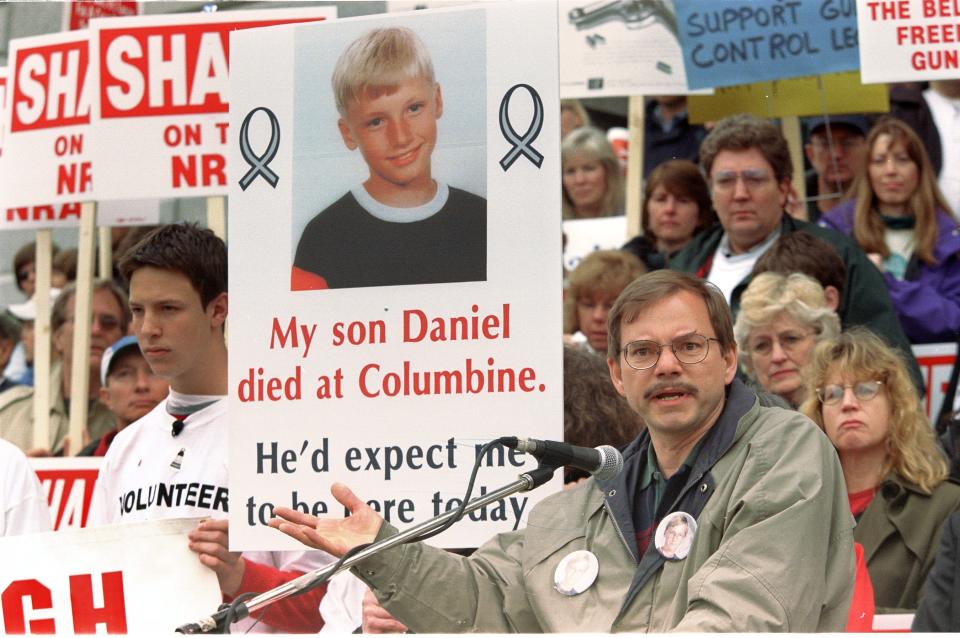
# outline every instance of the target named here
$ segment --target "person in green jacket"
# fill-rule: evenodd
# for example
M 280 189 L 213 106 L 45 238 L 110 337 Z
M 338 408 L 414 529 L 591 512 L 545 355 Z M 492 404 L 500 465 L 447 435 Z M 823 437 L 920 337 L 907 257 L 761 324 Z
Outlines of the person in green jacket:
M 526 528 L 497 535 L 469 557 L 456 556 L 422 543 L 405 544 L 360 561 L 352 572 L 366 582 L 387 610 L 414 632 L 512 632 L 841 631 L 846 626 L 854 580 L 853 518 L 848 510 L 840 465 L 829 441 L 810 420 L 793 411 L 760 406 L 756 395 L 736 378 L 736 351 L 730 311 L 720 292 L 700 279 L 665 269 L 636 278 L 616 300 L 609 319 L 608 364 L 613 384 L 648 426 L 624 451 L 624 470 L 615 478 L 588 481 L 542 500 L 530 513 Z M 271 525 L 306 544 L 340 555 L 356 545 L 390 536 L 397 531 L 344 485 L 335 483 L 332 493 L 352 514 L 345 519 L 319 518 L 278 506 Z M 667 528 L 679 517 L 687 527 L 682 544 L 667 542 Z M 570 573 L 572 563 L 585 567 Z
M 852 240 L 834 231 L 792 217 L 785 211 L 790 195 L 793 169 L 786 141 L 775 124 L 743 113 L 721 120 L 702 143 L 700 154 L 701 166 L 710 184 L 712 201 L 720 223 L 696 235 L 684 249 L 670 260 L 668 268 L 697 275 L 717 285 L 725 295 L 736 318 L 741 295 L 751 280 L 751 270 L 758 259 L 779 237 L 802 230 L 824 240 L 836 249 L 846 268 L 846 276 L 838 311 L 843 328 L 863 324 L 902 352 L 915 385 L 923 390 L 924 380 L 893 307 L 882 274 Z
M 823 429 L 838 452 L 853 515 L 859 520 L 853 538 L 863 546 L 878 611 L 915 610 L 922 599 L 924 582 L 934 563 L 941 528 L 951 513 L 960 509 L 960 486 L 947 479 L 947 464 L 898 354 L 867 330 L 858 328 L 818 344 L 808 368 L 807 398 L 800 409 Z

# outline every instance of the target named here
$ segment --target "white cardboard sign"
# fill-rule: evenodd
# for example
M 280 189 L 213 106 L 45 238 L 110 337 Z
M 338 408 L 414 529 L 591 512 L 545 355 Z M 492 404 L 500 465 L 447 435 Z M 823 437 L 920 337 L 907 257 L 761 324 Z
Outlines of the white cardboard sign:
M 0 538 L 0 591 L 2 595 L 3 634 L 41 633 L 75 634 L 98 633 L 127 633 L 135 635 L 172 632 L 176 627 L 208 615 L 220 605 L 221 597 L 214 572 L 202 566 L 194 553 L 189 550 L 186 533 L 198 523 L 194 518 L 70 531 L 64 531 Z
M 97 168 L 97 199 L 102 200 L 223 195 L 227 192 L 225 151 L 228 143 L 229 73 L 229 33 L 235 30 L 298 21 L 336 18 L 336 7 L 326 6 L 303 9 L 276 9 L 94 19 L 91 23 L 92 46 L 97 62 L 90 71 L 96 90 L 92 100 L 92 155 Z
M 557 5 L 560 43 L 561 97 L 569 98 L 640 95 L 670 95 L 690 93 L 677 27 L 676 13 L 672 2 L 596 2 L 589 0 L 560 0 Z
M 333 481 L 345 482 L 401 529 L 444 512 L 462 498 L 478 447 L 502 435 L 562 438 L 560 187 L 556 13 L 550 3 L 500 3 L 462 9 L 442 9 L 234 33 L 231 45 L 231 130 L 240 133 L 230 154 L 230 443 L 231 543 L 246 550 L 274 546 L 279 536 L 263 527 L 272 505 L 294 506 L 311 513 L 342 517 L 345 511 L 328 493 Z M 364 144 L 347 147 L 330 87 L 335 63 L 347 47 L 376 28 L 411 28 L 428 52 L 442 99 L 421 73 L 402 81 L 395 91 L 361 92 L 354 105 L 364 114 L 349 133 Z M 522 527 L 533 503 L 560 486 L 558 481 L 536 492 L 518 495 L 474 513 L 436 541 L 452 547 L 476 546 L 495 532 Z M 532 459 L 500 449 L 484 460 L 473 496 L 508 483 L 536 465 Z M 399 192 L 433 197 L 418 209 L 384 205 L 365 187 L 384 175 L 405 185 Z M 303 263 L 307 279 L 327 281 L 327 289 L 298 289 L 295 265 Z
M 954 0 L 900 0 L 880 2 L 869 0 L 857 0 L 856 4 L 859 39 L 861 82 L 866 83 L 879 83 L 960 78 L 960 5 Z
M 77 31 L 10 40 L 8 91 L 2 156 L 0 160 L 0 202 L 3 212 L 0 228 L 45 228 L 77 225 L 79 218 L 79 201 L 92 199 L 93 177 L 89 135 L 90 98 L 93 87 L 89 80 L 89 33 Z

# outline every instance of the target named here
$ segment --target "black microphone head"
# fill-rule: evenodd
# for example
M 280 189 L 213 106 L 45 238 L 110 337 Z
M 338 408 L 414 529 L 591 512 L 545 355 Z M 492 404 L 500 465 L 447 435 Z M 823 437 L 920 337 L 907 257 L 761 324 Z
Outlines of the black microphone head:
M 172 427 L 172 437 L 177 437 L 183 430 L 186 424 L 182 420 L 178 419 L 173 422 Z
M 604 445 L 594 448 L 601 454 L 602 460 L 602 465 L 591 473 L 596 480 L 609 480 L 614 478 L 619 475 L 623 468 L 624 462 L 622 454 L 615 447 L 608 445 Z

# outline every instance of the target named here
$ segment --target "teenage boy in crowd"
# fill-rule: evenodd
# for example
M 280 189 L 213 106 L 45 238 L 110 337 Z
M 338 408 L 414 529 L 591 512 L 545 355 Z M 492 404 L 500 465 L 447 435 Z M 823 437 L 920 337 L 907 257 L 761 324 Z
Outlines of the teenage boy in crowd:
M 227 383 L 227 351 L 223 332 L 228 310 L 226 247 L 211 231 L 180 224 L 158 227 L 127 252 L 118 265 L 129 286 L 134 331 L 141 350 L 154 373 L 169 381 L 170 394 L 151 412 L 119 433 L 108 450 L 95 489 L 90 517 L 94 525 L 189 517 L 209 517 L 190 533 L 190 549 L 198 554 L 200 562 L 216 572 L 225 599 L 249 591 L 262 592 L 330 562 L 330 556 L 317 552 L 228 552 Z M 321 587 L 309 594 L 288 599 L 269 608 L 261 620 L 272 629 L 285 632 L 316 632 L 323 625 L 317 608 L 325 590 Z M 128 501 L 139 503 L 129 508 Z M 252 624 L 248 618 L 243 629 Z
M 100 401 L 116 416 L 117 428 L 94 440 L 79 453 L 80 456 L 104 456 L 107 450 L 118 432 L 147 414 L 167 395 L 169 387 L 167 379 L 154 373 L 147 363 L 140 350 L 135 336 L 126 335 L 108 348 L 104 353 L 101 364 L 101 384 L 99 392 Z
M 331 79 L 339 117 L 338 126 L 344 143 L 350 151 L 359 149 L 369 169 L 368 179 L 341 197 L 309 222 L 300 238 L 292 271 L 291 290 L 299 290 L 474 281 L 486 280 L 486 200 L 432 178 L 431 157 L 437 142 L 437 121 L 443 113 L 443 99 L 428 50 L 411 29 L 395 27 L 370 30 L 348 46 L 337 62 Z

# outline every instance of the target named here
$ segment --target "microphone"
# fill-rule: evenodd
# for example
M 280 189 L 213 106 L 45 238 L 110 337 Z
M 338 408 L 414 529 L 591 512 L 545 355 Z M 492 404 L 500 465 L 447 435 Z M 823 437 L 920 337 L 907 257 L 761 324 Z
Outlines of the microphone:
M 176 419 L 172 425 L 172 437 L 176 437 L 184 430 L 185 424 L 181 419 Z
M 562 442 L 512 437 L 504 437 L 501 441 L 505 446 L 530 454 L 546 464 L 556 466 L 571 466 L 588 472 L 599 480 L 609 480 L 617 476 L 623 469 L 623 457 L 617 449 L 608 445 L 591 448 L 577 446 Z

